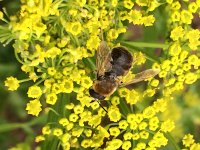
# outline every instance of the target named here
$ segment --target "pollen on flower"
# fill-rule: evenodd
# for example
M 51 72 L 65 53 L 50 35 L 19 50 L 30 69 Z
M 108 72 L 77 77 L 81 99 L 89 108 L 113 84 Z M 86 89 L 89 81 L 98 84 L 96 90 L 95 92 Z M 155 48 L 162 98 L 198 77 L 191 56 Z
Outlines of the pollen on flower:
M 27 113 L 35 116 L 38 116 L 41 110 L 42 110 L 41 106 L 42 106 L 39 100 L 37 99 L 33 100 L 31 100 L 28 104 L 27 102 L 26 110 L 29 112 Z

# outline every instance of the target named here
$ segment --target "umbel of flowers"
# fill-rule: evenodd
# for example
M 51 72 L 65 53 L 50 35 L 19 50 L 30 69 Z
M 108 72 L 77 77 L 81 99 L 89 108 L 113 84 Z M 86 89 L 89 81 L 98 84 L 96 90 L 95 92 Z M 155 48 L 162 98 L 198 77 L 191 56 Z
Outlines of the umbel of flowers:
M 3 44 L 8 44 L 12 39 L 16 58 L 21 64 L 21 70 L 27 74 L 29 78 L 20 80 L 14 77 L 8 77 L 5 82 L 5 86 L 12 91 L 17 90 L 23 82 L 32 81 L 33 85 L 28 88 L 27 94 L 30 100 L 27 104 L 26 109 L 30 115 L 38 116 L 44 108 L 49 115 L 52 116 L 52 110 L 55 113 L 53 119 L 49 119 L 46 126 L 42 127 L 42 134 L 36 137 L 36 142 L 45 141 L 53 138 L 66 150 L 72 148 L 99 149 L 112 150 L 116 149 L 153 150 L 165 146 L 170 142 L 169 133 L 174 129 L 175 125 L 172 120 L 162 120 L 158 117 L 161 112 L 169 111 L 165 109 L 172 99 L 172 95 L 175 91 L 182 90 L 185 84 L 192 84 L 199 78 L 199 72 L 200 60 L 198 54 L 200 31 L 191 27 L 191 24 L 195 13 L 199 13 L 200 0 L 193 2 L 186 0 L 181 1 L 169 0 L 110 0 L 110 1 L 98 0 L 21 0 L 21 7 L 19 12 L 14 16 L 6 16 L 6 11 L 0 13 L 0 20 L 5 23 L 0 26 L 0 40 Z M 106 99 L 108 114 L 90 97 L 88 90 L 93 84 L 95 65 L 95 52 L 102 40 L 106 41 L 110 47 L 117 45 L 116 41 L 120 34 L 125 33 L 127 29 L 127 23 L 144 26 L 153 26 L 158 19 L 152 14 L 159 7 L 163 7 L 167 13 L 168 17 L 167 26 L 170 34 L 166 40 L 166 46 L 162 49 L 163 57 L 157 62 L 151 64 L 152 68 L 157 68 L 161 70 L 158 76 L 159 78 L 150 79 L 147 86 L 142 89 L 133 89 L 121 88 L 114 94 Z M 145 57 L 141 52 L 133 53 L 136 65 L 145 64 Z M 183 140 L 186 147 L 198 146 L 198 144 L 194 145 L 194 141 L 189 143 L 187 139 L 191 139 L 188 134 Z M 152 99 L 154 102 L 144 106 L 143 99 Z M 126 78 L 135 77 L 130 71 Z

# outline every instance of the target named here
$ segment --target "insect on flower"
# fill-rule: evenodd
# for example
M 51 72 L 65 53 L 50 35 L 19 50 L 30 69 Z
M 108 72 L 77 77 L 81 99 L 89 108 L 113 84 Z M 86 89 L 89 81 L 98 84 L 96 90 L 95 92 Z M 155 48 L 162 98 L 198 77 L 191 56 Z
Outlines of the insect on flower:
M 121 87 L 136 83 L 155 76 L 156 75 L 160 72 L 158 69 L 149 69 L 139 73 L 135 75 L 135 77 L 129 81 L 123 83 L 120 77 L 126 76 L 132 66 L 133 61 L 133 57 L 131 53 L 124 47 L 115 47 L 110 51 L 105 41 L 102 41 L 99 46 L 97 51 L 96 66 L 97 69 L 96 80 L 94 80 L 93 85 L 89 90 L 89 95 L 97 100 L 103 100 L 108 96 L 112 95 L 116 90 L 119 87 Z

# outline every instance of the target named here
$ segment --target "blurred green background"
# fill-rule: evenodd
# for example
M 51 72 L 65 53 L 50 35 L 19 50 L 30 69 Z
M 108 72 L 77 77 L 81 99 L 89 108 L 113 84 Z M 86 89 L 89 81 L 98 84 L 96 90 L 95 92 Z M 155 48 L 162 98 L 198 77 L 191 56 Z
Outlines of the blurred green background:
M 27 91 L 28 83 L 22 84 L 18 90 L 13 92 L 7 90 L 4 86 L 4 82 L 7 76 L 14 76 L 19 79 L 28 78 L 20 69 L 20 65 L 15 58 L 14 51 L 12 46 L 13 42 L 8 45 L 4 46 L 0 43 L 0 150 L 5 150 L 9 148 L 17 146 L 20 149 L 28 150 L 30 147 L 34 147 L 33 142 L 35 135 L 40 132 L 41 125 L 34 125 L 36 124 L 40 124 L 41 118 L 32 119 L 34 118 L 27 114 L 25 108 L 28 101 L 27 94 L 26 96 Z M 5 7 L 9 15 L 14 15 L 19 10 L 20 2 L 19 0 L 5 0 L 0 2 L 0 9 L 2 12 Z
M 27 89 L 32 83 L 26 83 L 22 84 L 18 90 L 13 92 L 8 91 L 4 86 L 4 80 L 9 76 L 14 76 L 19 79 L 28 78 L 20 69 L 20 65 L 15 58 L 14 51 L 12 47 L 12 43 L 11 43 L 5 47 L 0 43 L 0 150 L 3 150 L 17 146 L 19 149 L 26 150 L 36 147 L 36 144 L 33 142 L 36 135 L 41 132 L 40 130 L 42 126 L 45 122 L 44 116 L 36 118 L 26 114 L 28 113 L 25 110 L 26 104 L 29 100 L 26 94 L 27 93 Z M 180 140 L 184 135 L 186 133 L 190 133 L 194 135 L 196 140 L 199 141 L 200 139 L 200 91 L 199 93 L 200 85 L 198 80 L 196 83 L 190 86 L 185 87 L 184 91 L 174 94 L 175 101 L 169 105 L 169 110 L 161 116 L 164 118 L 171 118 L 175 120 L 176 124 L 176 128 L 173 133 L 173 135 L 177 141 L 181 144 Z M 161 6 L 156 12 L 155 10 L 155 16 L 159 18 L 153 27 L 142 28 L 137 26 L 130 26 L 129 31 L 125 38 L 130 40 L 134 40 L 138 39 L 143 42 L 164 42 L 165 36 L 167 38 L 166 17 Z M 5 0 L 0 2 L 0 10 L 2 11 L 3 7 L 6 8 L 9 15 L 14 15 L 19 10 L 20 2 L 19 0 Z M 152 51 L 151 51 L 146 48 L 145 54 L 153 57 Z M 122 39 L 125 37 L 121 37 Z

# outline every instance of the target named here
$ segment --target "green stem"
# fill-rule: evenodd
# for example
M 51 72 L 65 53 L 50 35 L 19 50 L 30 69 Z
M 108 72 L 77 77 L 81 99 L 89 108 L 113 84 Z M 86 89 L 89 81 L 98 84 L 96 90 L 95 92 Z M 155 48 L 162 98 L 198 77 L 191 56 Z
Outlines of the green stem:
M 42 79 L 35 84 L 36 86 L 43 82 L 46 78 Z
M 52 111 L 52 112 L 58 116 L 60 116 L 60 114 L 52 108 L 49 107 L 48 109 Z
M 18 62 L 22 64 L 23 64 L 25 63 L 21 60 L 20 59 L 17 53 L 17 50 L 14 50 L 15 56 Z
M 170 133 L 165 133 L 166 136 L 173 145 L 174 146 L 174 150 L 181 150 L 179 146 L 177 144 L 173 137 L 172 137 Z
M 20 82 L 21 83 L 33 80 L 29 78 L 28 78 L 26 79 L 19 80 Z
M 96 69 L 96 65 L 94 63 L 91 59 L 92 58 L 86 58 L 86 59 L 91 66 L 91 67 L 94 71 Z
M 169 45 L 168 44 L 158 43 L 153 43 L 139 42 L 131 42 L 133 41 L 130 42 L 126 41 L 128 42 L 125 41 L 120 43 L 123 45 L 129 45 L 137 47 L 141 47 L 145 48 L 143 47 L 154 48 L 163 48 L 164 49 L 168 47 Z
M 45 120 L 44 122 L 46 116 L 44 115 L 40 117 L 36 117 L 32 120 L 28 122 L 24 123 L 9 123 L 1 124 L 0 127 L 0 133 L 2 132 L 6 132 L 17 129 L 17 128 L 21 128 L 25 130 L 28 128 L 29 128 L 34 125 L 39 124 L 44 124 Z

